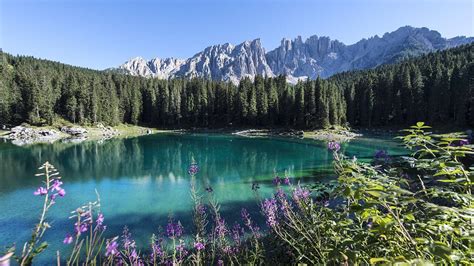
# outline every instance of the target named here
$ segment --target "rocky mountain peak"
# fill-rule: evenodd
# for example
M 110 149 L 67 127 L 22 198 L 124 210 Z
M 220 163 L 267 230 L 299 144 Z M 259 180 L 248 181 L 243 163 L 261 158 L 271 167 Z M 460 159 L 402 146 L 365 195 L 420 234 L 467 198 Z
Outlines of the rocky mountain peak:
M 382 64 L 397 62 L 402 59 L 438 50 L 445 49 L 473 42 L 474 38 L 461 36 L 449 39 L 443 38 L 439 32 L 425 28 L 417 28 L 409 26 L 404 26 L 392 32 L 386 33 L 380 37 L 376 35 L 367 39 L 363 39 L 349 46 L 325 36 L 319 37 L 315 34 L 304 40 L 300 35 L 293 39 L 282 38 L 280 46 L 266 53 L 259 38 L 241 43 L 235 46 L 229 43 L 209 46 L 202 51 L 185 60 L 172 58 L 146 60 L 140 57 L 134 58 L 121 65 L 119 69 L 132 75 L 163 78 L 182 77 L 190 78 L 198 77 L 207 79 L 229 81 L 237 84 L 242 77 L 253 78 L 257 75 L 267 76 L 271 77 L 277 75 L 284 74 L 291 83 L 306 78 L 328 77 L 336 73 L 350 70 L 372 68 Z

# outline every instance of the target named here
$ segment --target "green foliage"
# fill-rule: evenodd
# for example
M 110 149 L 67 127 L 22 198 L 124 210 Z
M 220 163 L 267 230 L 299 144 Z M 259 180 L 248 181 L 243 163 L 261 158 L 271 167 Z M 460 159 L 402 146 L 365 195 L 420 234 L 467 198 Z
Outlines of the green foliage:
M 410 125 L 420 120 L 428 121 L 432 124 L 444 124 L 448 123 L 462 125 L 473 125 L 474 120 L 473 89 L 471 80 L 473 76 L 474 64 L 474 45 L 470 44 L 453 49 L 442 51 L 403 61 L 397 64 L 385 65 L 370 70 L 346 72 L 334 75 L 328 80 L 344 91 L 348 122 L 354 126 L 379 126 Z
M 312 264 L 339 263 L 360 264 L 393 263 L 410 264 L 414 263 L 457 264 L 470 265 L 473 259 L 473 228 L 474 211 L 471 190 L 474 171 L 472 166 L 474 149 L 458 134 L 434 135 L 426 131 L 429 127 L 419 121 L 415 126 L 404 131 L 408 134 L 400 137 L 408 148 L 414 151 L 412 156 L 404 157 L 384 165 L 363 163 L 335 152 L 335 169 L 338 176 L 338 183 L 331 193 L 333 206 L 327 207 L 313 200 L 306 201 L 300 210 L 284 213 L 282 222 L 272 230 L 297 255 L 297 261 Z
M 342 99 L 342 89 L 331 87 L 327 81 L 320 80 L 317 87 L 314 80 L 293 86 L 286 83 L 285 77 L 265 78 L 258 76 L 253 81 L 245 77 L 238 86 L 228 82 L 217 82 L 200 79 L 183 80 L 179 79 L 169 80 L 149 79 L 116 73 L 97 71 L 64 65 L 59 63 L 22 56 L 13 56 L 3 53 L 0 68 L 0 123 L 13 125 L 25 122 L 37 125 L 51 125 L 58 116 L 73 123 L 86 124 L 94 124 L 99 122 L 109 125 L 116 125 L 120 123 L 137 124 L 145 124 L 158 127 L 174 127 L 273 126 L 282 126 L 308 128 L 333 125 L 338 125 L 345 120 L 345 105 L 340 103 Z M 307 94 L 312 96 L 313 102 L 308 105 L 304 98 Z M 318 92 L 318 98 L 313 97 Z

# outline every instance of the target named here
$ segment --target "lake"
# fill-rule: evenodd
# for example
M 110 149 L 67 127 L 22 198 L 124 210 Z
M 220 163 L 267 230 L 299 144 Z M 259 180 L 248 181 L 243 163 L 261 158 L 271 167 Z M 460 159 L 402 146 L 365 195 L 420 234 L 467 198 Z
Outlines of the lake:
M 77 144 L 69 143 L 39 144 L 19 147 L 7 142 L 0 142 L 0 249 L 16 241 L 18 251 L 29 237 L 32 229 L 38 218 L 43 201 L 32 193 L 41 183 L 41 178 L 33 176 L 44 161 L 54 164 L 61 174 L 67 196 L 57 200 L 48 216 L 53 228 L 46 232 L 45 239 L 51 244 L 40 263 L 46 263 L 45 256 L 52 256 L 56 250 L 68 249 L 62 243 L 65 233 L 73 231 L 73 221 L 68 220 L 69 213 L 83 204 L 96 199 L 95 189 L 100 194 L 103 212 L 107 226 L 106 236 L 111 237 L 121 234 L 123 226 L 127 225 L 141 247 L 146 244 L 152 233 L 160 233 L 160 227 L 165 227 L 170 214 L 183 223 L 186 232 L 192 232 L 191 215 L 190 180 L 187 169 L 193 157 L 201 169 L 196 178 L 198 187 L 203 191 L 205 187 L 211 186 L 221 206 L 222 215 L 228 221 L 240 220 L 240 209 L 246 207 L 254 217 L 262 223 L 258 207 L 258 198 L 270 195 L 275 190 L 272 181 L 275 172 L 281 176 L 287 171 L 293 182 L 309 183 L 319 180 L 325 181 L 333 178 L 331 163 L 332 156 L 325 142 L 304 139 L 280 138 L 250 138 L 230 135 L 210 134 L 157 134 L 125 139 L 114 139 L 103 141 L 89 141 Z M 391 155 L 398 155 L 407 153 L 392 138 L 359 138 L 342 145 L 342 149 L 348 156 L 368 160 L 372 158 L 376 150 L 385 149 Z M 257 195 L 251 188 L 254 182 L 261 184 Z

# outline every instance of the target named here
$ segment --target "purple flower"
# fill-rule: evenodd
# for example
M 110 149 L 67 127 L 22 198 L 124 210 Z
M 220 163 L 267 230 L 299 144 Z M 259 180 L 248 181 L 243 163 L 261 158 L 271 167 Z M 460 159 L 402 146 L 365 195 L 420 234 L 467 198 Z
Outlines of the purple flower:
M 185 245 L 182 241 L 180 244 L 176 245 L 176 252 L 177 250 L 180 254 L 179 255 L 179 260 L 181 261 L 188 253 L 189 252 L 185 249 Z
M 367 228 L 370 229 L 373 227 L 373 222 L 371 221 L 369 221 L 366 225 Z
M 188 255 L 188 251 L 185 249 L 184 244 L 179 244 L 181 245 L 177 245 L 182 247 L 176 247 L 180 249 L 177 250 L 179 253 L 177 264 L 182 264 L 182 262 L 187 255 Z
M 39 187 L 33 194 L 37 196 L 39 195 L 43 196 L 47 194 L 48 192 L 45 188 L 41 187 Z
M 469 145 L 467 144 L 469 144 L 469 140 L 465 139 L 463 139 L 459 141 L 459 146 Z
M 175 237 L 180 237 L 183 233 L 183 228 L 180 222 L 178 220 L 178 223 L 174 223 L 171 221 L 170 221 L 167 226 L 167 233 L 168 237 L 172 238 Z
M 196 175 L 199 171 L 199 165 L 198 167 L 197 163 L 193 163 L 189 166 L 188 171 L 188 173 L 191 175 Z
M 140 258 L 139 257 L 137 253 L 136 249 L 133 249 L 130 255 L 130 257 L 132 260 L 136 260 Z
M 160 245 L 156 244 L 158 243 L 153 243 L 152 246 L 152 253 L 153 257 L 163 257 L 164 255 L 164 253 L 160 246 Z
M 277 212 L 278 210 L 277 201 L 273 198 L 269 199 L 265 199 L 262 208 L 267 220 L 267 224 L 272 227 L 276 226 L 278 224 L 277 219 Z
M 232 238 L 236 244 L 240 244 L 241 232 L 243 233 L 243 228 L 237 223 L 235 223 L 232 229 Z
M 56 178 L 53 182 L 53 183 L 51 187 L 51 191 L 55 191 L 55 190 L 59 192 L 62 188 L 60 186 L 64 183 L 58 180 Z
M 224 246 L 223 249 L 224 253 L 230 255 L 234 254 L 233 253 L 233 251 L 232 247 L 228 246 Z
M 61 197 L 64 197 L 66 195 L 66 191 L 63 189 L 61 188 L 59 189 L 57 194 Z
M 339 143 L 335 141 L 330 141 L 328 144 L 328 149 L 334 152 L 338 152 L 339 151 L 341 147 Z
M 201 215 L 204 215 L 206 211 L 206 206 L 203 204 L 199 204 L 197 207 L 197 213 Z
M 217 265 L 219 266 L 223 266 L 224 264 L 223 260 L 220 259 L 217 261 Z
M 96 222 L 98 226 L 102 226 L 104 221 L 104 217 L 102 213 L 99 213 L 97 218 Z
M 73 237 L 69 234 L 67 234 L 63 241 L 64 244 L 71 244 L 73 241 Z
M 223 218 L 218 218 L 220 219 L 216 219 L 216 226 L 215 231 L 218 236 L 222 238 L 224 238 L 228 231 L 226 226 L 225 221 Z
M 273 180 L 273 184 L 277 186 L 279 186 L 281 184 L 281 180 L 279 176 L 276 176 Z
M 81 223 L 78 228 L 79 232 L 83 233 L 86 232 L 87 232 L 88 228 L 88 227 L 86 223 Z
M 50 197 L 50 198 L 53 203 L 58 195 L 56 192 L 54 195 L 53 193 Z
M 135 242 L 132 238 L 132 234 L 129 231 L 128 227 L 126 226 L 125 225 L 122 235 L 122 240 L 124 248 L 128 250 L 130 248 L 135 248 Z
M 112 256 L 114 256 L 118 254 L 119 253 L 118 249 L 118 245 L 117 241 L 115 241 L 109 242 L 108 240 L 106 247 L 106 251 L 105 256 L 107 257 L 111 255 Z
M 282 200 L 286 199 L 286 195 L 284 191 L 280 188 L 276 191 L 276 193 L 275 194 L 277 199 Z
M 85 223 L 80 223 L 82 224 L 75 223 L 75 230 L 76 234 L 81 235 L 79 234 L 87 232 L 88 229 L 88 225 Z
M 293 197 L 295 201 L 305 200 L 309 197 L 310 193 L 310 191 L 304 188 L 301 188 L 299 185 L 293 192 Z
M 291 183 L 290 179 L 288 179 L 290 178 L 286 176 L 284 179 L 283 183 L 286 185 L 290 185 Z
M 195 244 L 194 242 L 194 249 L 195 247 L 198 251 L 203 250 L 205 249 L 205 245 L 204 244 L 200 242 L 196 242 Z

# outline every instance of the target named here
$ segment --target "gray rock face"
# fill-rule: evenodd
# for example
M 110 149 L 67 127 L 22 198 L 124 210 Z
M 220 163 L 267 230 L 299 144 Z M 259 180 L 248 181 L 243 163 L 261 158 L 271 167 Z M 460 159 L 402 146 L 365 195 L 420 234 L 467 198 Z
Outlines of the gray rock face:
M 343 52 L 345 45 L 337 41 L 333 41 L 326 37 L 311 36 L 304 43 L 299 35 L 297 38 L 293 40 L 283 39 L 279 47 L 267 53 L 266 57 L 267 61 L 274 73 L 287 75 L 290 78 L 308 78 L 313 79 L 328 72 L 333 72 L 327 70 L 337 68 L 337 62 L 347 60 L 341 56 L 343 56 Z
M 132 59 L 120 66 L 118 70 L 134 75 L 148 77 L 156 77 L 164 79 L 179 77 L 191 78 L 196 77 L 215 80 L 230 81 L 236 84 L 243 77 L 253 78 L 258 75 L 271 77 L 282 74 L 286 75 L 289 82 L 295 83 L 299 80 L 308 78 L 327 77 L 340 72 L 358 69 L 372 68 L 382 64 L 391 63 L 410 57 L 438 50 L 446 49 L 474 42 L 474 37 L 466 37 L 462 36 L 449 39 L 443 38 L 439 32 L 424 28 L 417 28 L 406 26 L 400 28 L 393 32 L 384 34 L 382 37 L 376 36 L 368 39 L 364 39 L 352 45 L 346 45 L 336 40 L 332 40 L 328 37 L 311 36 L 304 41 L 299 37 L 293 40 L 283 39 L 279 47 L 267 53 L 261 45 L 260 40 L 247 41 L 236 46 L 228 43 L 208 47 L 187 60 L 183 60 L 171 58 L 161 59 L 157 58 L 149 61 L 139 58 Z
M 185 62 L 185 60 L 173 58 L 167 58 L 163 59 L 157 58 L 147 61 L 139 56 L 128 61 L 119 67 L 120 70 L 125 70 L 126 73 L 137 76 L 150 77 L 154 77 L 162 79 L 167 79 L 173 75 Z
M 228 43 L 221 45 L 215 45 L 210 47 L 188 59 L 176 74 L 176 76 L 189 78 L 198 77 L 207 79 L 229 81 L 236 83 L 242 78 L 247 77 L 253 78 L 257 75 L 273 77 L 273 72 L 266 62 L 265 51 L 261 45 L 259 38 L 250 42 L 248 41 L 235 46 Z
M 426 28 L 415 28 L 407 26 L 399 29 L 393 32 L 384 34 L 383 37 L 375 36 L 369 39 L 364 39 L 352 45 L 346 45 L 336 40 L 331 40 L 327 37 L 310 36 L 304 43 L 300 36 L 292 41 L 284 39 L 279 47 L 267 53 L 267 61 L 275 74 L 285 74 L 290 77 L 308 77 L 313 79 L 319 76 L 323 77 L 327 77 L 340 72 L 358 69 L 366 69 L 371 68 L 388 63 L 393 63 L 406 58 L 438 50 L 446 49 L 473 42 L 474 38 L 458 37 L 447 39 L 443 38 L 438 32 L 430 30 Z

